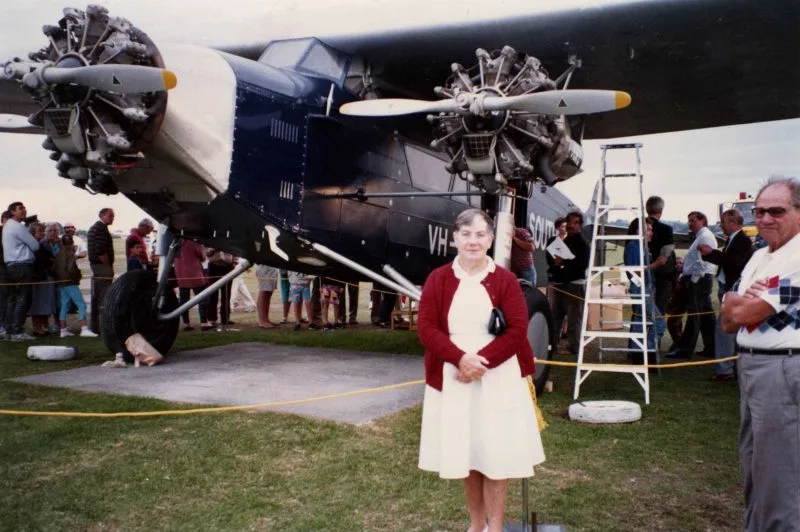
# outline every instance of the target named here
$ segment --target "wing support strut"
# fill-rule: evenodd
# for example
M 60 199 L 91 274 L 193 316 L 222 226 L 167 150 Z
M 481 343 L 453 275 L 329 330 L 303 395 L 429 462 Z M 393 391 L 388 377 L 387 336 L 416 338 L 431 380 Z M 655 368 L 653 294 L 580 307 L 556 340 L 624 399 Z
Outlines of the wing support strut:
M 418 301 L 421 295 L 419 291 L 412 290 L 404 284 L 399 284 L 392 280 L 361 265 L 321 244 L 318 244 L 307 241 L 313 251 L 317 252 L 382 284 L 389 288 L 402 293 L 413 299 Z M 410 281 L 404 280 L 405 282 L 410 284 Z

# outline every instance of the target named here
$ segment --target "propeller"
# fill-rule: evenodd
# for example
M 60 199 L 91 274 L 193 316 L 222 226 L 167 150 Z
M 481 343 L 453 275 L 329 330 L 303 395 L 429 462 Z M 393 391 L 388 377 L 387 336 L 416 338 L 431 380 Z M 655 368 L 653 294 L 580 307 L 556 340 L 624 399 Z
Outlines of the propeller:
M 446 112 L 469 111 L 476 114 L 483 114 L 489 111 L 511 110 L 546 115 L 582 115 L 617 110 L 628 106 L 631 101 L 630 94 L 621 91 L 577 89 L 573 90 L 555 90 L 509 97 L 495 96 L 490 93 L 473 93 L 461 92 L 453 99 L 430 101 L 407 99 L 381 99 L 352 102 L 341 106 L 339 113 L 354 116 L 395 116 L 426 112 Z
M 174 73 L 168 70 L 155 67 L 123 64 L 106 64 L 67 68 L 56 66 L 43 66 L 37 63 L 17 62 L 8 62 L 5 67 L 5 76 L 10 79 L 14 78 L 21 79 L 26 86 L 35 89 L 42 85 L 63 84 L 75 84 L 98 90 L 119 93 L 141 93 L 167 91 L 177 86 L 177 79 Z
M 454 112 L 459 110 L 459 105 L 452 99 L 433 101 L 416 100 L 414 99 L 389 98 L 383 99 L 365 100 L 347 103 L 340 107 L 339 112 L 346 115 L 375 117 L 386 116 L 396 116 L 420 113 L 445 112 Z
M 27 117 L 19 115 L 9 114 L 0 114 L 0 130 L 13 129 L 20 129 L 29 128 L 33 127 L 28 121 Z

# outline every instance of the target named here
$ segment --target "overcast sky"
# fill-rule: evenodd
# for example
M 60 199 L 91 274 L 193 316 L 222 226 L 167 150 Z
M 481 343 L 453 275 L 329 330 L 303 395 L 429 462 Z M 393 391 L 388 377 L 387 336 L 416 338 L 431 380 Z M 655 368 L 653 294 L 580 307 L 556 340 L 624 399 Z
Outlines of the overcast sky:
M 355 32 L 367 27 L 376 30 L 453 19 L 453 2 L 431 2 L 427 0 L 337 0 L 335 13 L 326 15 L 322 6 L 331 6 L 333 2 L 318 0 L 283 0 L 278 2 L 243 0 L 166 1 L 162 0 L 94 0 L 109 7 L 112 14 L 126 17 L 157 41 L 205 43 L 248 42 L 266 38 Z M 644 143 L 642 154 L 646 194 L 660 194 L 666 201 L 665 219 L 684 219 L 687 211 L 699 209 L 716 221 L 716 203 L 733 199 L 741 190 L 753 194 L 765 178 L 773 174 L 800 176 L 800 153 L 796 148 L 800 132 L 800 119 L 777 122 L 655 135 L 610 141 L 617 142 L 634 140 Z M 105 205 L 117 210 L 116 228 L 126 231 L 145 214 L 123 196 L 92 196 L 71 186 L 69 181 L 58 178 L 52 162 L 40 146 L 43 136 L 0 134 L 0 159 L 4 165 L 0 180 L 0 205 L 18 199 L 27 203 L 30 214 L 37 213 L 43 219 L 75 222 L 81 227 L 88 227 L 96 218 L 97 211 Z M 0 58 L 32 51 L 45 43 L 40 30 L 42 24 L 56 24 L 67 2 L 50 0 L 5 0 L 0 8 Z M 581 208 L 587 207 L 596 180 L 600 174 L 600 145 L 609 141 L 587 141 L 583 173 L 558 186 Z M 460 19 L 485 19 L 533 6 L 542 11 L 561 6 L 587 4 L 574 0 L 540 2 L 508 0 L 493 2 L 459 3 L 467 9 L 456 10 Z M 611 190 L 614 203 L 635 201 L 637 190 Z M 630 166 L 617 160 L 619 171 L 629 171 Z M 589 2 L 589 6 L 624 2 Z M 85 8 L 85 4 L 71 3 L 74 7 Z

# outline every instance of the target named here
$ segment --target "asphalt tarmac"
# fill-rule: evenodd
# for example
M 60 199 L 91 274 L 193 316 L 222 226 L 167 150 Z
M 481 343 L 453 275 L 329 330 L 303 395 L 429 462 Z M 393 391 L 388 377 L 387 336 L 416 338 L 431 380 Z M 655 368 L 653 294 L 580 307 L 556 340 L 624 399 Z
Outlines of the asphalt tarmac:
M 242 343 L 182 352 L 166 357 L 163 364 L 152 367 L 140 366 L 114 369 L 94 366 L 42 374 L 15 379 L 20 382 L 95 392 L 150 397 L 176 402 L 210 405 L 249 405 L 305 399 L 397 384 L 424 379 L 423 357 L 286 346 L 258 343 Z M 415 384 L 395 389 L 266 409 L 358 425 L 366 423 L 422 403 L 424 384 Z

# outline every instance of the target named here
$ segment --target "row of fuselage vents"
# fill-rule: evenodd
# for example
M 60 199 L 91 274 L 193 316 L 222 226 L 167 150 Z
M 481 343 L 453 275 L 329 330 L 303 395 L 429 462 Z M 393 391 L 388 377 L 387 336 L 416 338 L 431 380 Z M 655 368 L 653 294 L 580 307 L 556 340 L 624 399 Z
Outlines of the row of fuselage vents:
M 299 142 L 299 138 L 300 128 L 297 126 L 278 119 L 272 119 L 270 126 L 270 134 L 272 137 L 296 144 Z

